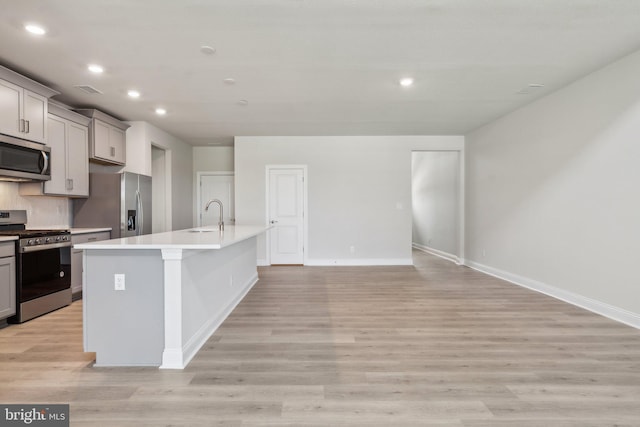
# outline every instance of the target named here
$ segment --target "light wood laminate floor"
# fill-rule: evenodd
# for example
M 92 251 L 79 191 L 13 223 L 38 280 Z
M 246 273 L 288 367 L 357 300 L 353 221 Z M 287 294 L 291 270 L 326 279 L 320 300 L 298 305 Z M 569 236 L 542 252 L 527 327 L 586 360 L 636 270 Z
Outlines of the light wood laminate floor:
M 150 368 L 93 368 L 93 354 L 82 352 L 82 302 L 26 323 L 0 330 L 0 403 L 71 403 L 71 426 L 326 426 L 333 425 L 372 426 L 563 427 L 640 426 L 640 331 L 578 308 L 420 252 L 415 252 L 416 267 L 260 267 L 260 281 L 183 372 Z

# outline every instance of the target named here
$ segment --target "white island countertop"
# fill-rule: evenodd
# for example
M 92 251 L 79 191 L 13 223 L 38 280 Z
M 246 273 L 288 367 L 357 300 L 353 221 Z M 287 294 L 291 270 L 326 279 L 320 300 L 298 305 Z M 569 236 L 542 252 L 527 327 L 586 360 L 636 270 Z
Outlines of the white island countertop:
M 124 249 L 220 249 L 263 233 L 271 227 L 254 225 L 225 226 L 225 230 L 220 232 L 216 226 L 204 227 L 138 236 L 79 244 L 74 245 L 74 248 L 81 249 L 103 250 Z

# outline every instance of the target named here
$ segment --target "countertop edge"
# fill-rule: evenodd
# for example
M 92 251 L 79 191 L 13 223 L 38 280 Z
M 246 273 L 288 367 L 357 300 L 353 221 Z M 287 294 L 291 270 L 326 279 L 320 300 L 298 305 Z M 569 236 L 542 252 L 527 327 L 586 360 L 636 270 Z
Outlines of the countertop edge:
M 265 232 L 272 227 L 268 226 L 230 226 L 227 230 L 227 236 L 234 234 L 227 240 L 220 240 L 218 231 L 207 233 L 191 232 L 189 231 L 202 228 L 189 229 L 132 237 L 77 244 L 73 245 L 74 248 L 85 250 L 140 250 L 151 249 L 155 250 L 170 249 L 199 250 L 218 250 L 257 236 Z M 203 237 L 211 237 L 212 241 L 192 241 Z M 177 241 L 173 241 L 175 237 Z
M 103 232 L 108 232 L 112 231 L 112 228 L 108 227 L 110 228 L 70 228 L 71 235 L 77 235 L 94 233 Z

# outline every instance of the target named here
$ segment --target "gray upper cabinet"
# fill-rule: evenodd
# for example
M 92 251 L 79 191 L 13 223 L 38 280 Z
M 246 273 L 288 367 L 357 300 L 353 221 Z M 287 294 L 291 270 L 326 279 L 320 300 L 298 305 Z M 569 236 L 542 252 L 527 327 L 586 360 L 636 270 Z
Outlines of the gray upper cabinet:
M 88 133 L 89 134 L 88 126 L 91 119 L 52 103 L 49 106 L 50 113 L 48 117 L 48 144 L 51 148 L 51 179 L 42 183 L 25 183 L 20 185 L 20 195 L 48 195 L 74 197 L 89 197 Z
M 48 98 L 59 93 L 53 90 L 4 67 L 0 66 L 0 133 L 40 143 L 47 143 L 47 128 Z
M 125 165 L 126 161 L 126 129 L 131 126 L 121 121 L 98 110 L 92 109 L 78 109 L 77 112 L 91 118 L 89 130 L 89 159 L 94 162 L 104 164 Z

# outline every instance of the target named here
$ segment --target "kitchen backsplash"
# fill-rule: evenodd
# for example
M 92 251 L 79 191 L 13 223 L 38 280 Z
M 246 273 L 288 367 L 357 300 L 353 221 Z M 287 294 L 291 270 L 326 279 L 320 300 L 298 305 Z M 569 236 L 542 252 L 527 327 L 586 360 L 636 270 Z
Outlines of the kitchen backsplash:
M 71 221 L 71 203 L 70 199 L 62 197 L 32 196 L 21 196 L 19 193 L 19 184 L 8 182 L 0 182 L 0 210 L 27 210 L 27 228 L 66 228 L 70 227 Z

